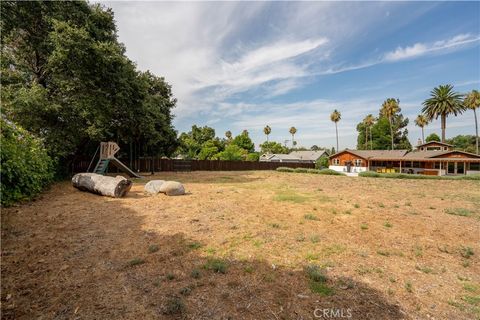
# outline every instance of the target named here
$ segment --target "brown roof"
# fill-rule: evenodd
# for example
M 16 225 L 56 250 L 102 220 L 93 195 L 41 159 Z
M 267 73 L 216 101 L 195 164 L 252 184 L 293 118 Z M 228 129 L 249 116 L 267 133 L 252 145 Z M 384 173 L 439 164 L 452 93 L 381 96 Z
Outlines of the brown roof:
M 407 150 L 354 150 L 346 149 L 344 150 L 339 152 L 329 157 L 331 158 L 339 154 L 344 152 L 348 152 L 358 156 L 364 159 L 379 159 L 377 160 L 396 158 L 401 158 L 409 151 Z
M 384 160 L 395 161 L 400 160 L 421 161 L 436 160 L 438 161 L 447 159 L 445 160 L 460 159 L 458 158 L 443 158 L 441 157 L 451 153 L 460 153 L 469 156 L 469 158 L 461 158 L 461 160 L 467 160 L 480 159 L 480 155 L 475 154 L 457 150 L 442 151 L 438 150 L 417 151 L 397 150 L 352 150 L 346 149 L 331 156 L 330 158 L 334 157 L 344 152 L 348 152 L 366 160 Z
M 425 151 L 415 151 L 407 153 L 407 154 L 402 158 L 406 160 L 415 159 L 422 159 L 429 158 L 442 155 L 448 153 L 452 151 L 429 150 Z
M 420 144 L 416 146 L 418 148 L 424 146 L 426 146 L 432 144 L 436 144 L 446 146 L 453 147 L 453 145 L 442 142 L 435 141 L 431 141 L 429 142 L 425 142 L 427 143 Z

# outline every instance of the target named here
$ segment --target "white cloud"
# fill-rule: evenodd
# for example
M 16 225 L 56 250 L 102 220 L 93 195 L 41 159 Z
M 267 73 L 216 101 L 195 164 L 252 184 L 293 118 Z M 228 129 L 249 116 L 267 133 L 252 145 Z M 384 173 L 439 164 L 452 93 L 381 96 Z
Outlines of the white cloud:
M 388 62 L 393 62 L 401 60 L 413 58 L 436 52 L 445 50 L 458 48 L 473 42 L 476 42 L 480 40 L 480 37 L 467 34 L 459 34 L 449 39 L 441 40 L 429 44 L 423 43 L 417 43 L 411 46 L 403 47 L 398 47 L 396 50 L 386 53 L 383 59 Z

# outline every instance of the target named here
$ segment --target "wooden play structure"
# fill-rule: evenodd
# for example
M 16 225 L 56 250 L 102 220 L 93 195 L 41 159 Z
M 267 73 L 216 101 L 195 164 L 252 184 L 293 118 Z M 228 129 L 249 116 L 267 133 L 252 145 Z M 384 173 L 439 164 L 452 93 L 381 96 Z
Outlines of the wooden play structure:
M 134 172 L 120 161 L 114 156 L 121 148 L 114 142 L 101 142 L 99 149 L 100 149 L 99 160 L 93 171 L 95 173 L 104 175 L 106 172 L 110 163 L 112 164 L 120 170 L 126 173 L 131 177 L 141 178 L 142 177 Z

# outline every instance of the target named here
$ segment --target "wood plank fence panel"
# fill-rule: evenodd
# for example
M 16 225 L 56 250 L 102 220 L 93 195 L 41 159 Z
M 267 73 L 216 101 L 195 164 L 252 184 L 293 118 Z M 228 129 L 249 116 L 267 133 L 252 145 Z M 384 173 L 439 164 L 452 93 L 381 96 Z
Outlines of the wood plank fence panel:
M 153 168 L 153 172 L 170 171 L 233 171 L 256 170 L 275 170 L 279 167 L 302 168 L 315 168 L 315 163 L 287 162 L 264 162 L 242 161 L 205 160 L 182 160 L 178 159 L 148 158 L 141 158 L 133 161 L 131 170 L 145 172 L 151 172 Z M 82 172 L 86 172 L 89 164 L 90 160 L 81 159 L 73 162 L 72 167 L 72 173 Z M 126 165 L 130 166 L 128 159 L 118 159 Z M 108 172 L 119 172 L 114 168 L 110 167 Z M 90 171 L 94 170 L 90 167 Z

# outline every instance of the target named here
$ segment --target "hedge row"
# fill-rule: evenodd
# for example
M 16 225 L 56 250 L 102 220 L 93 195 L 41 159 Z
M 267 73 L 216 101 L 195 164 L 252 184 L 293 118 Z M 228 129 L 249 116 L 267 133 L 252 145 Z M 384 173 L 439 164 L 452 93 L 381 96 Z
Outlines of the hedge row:
M 382 178 L 406 179 L 419 179 L 442 180 L 480 180 L 480 174 L 469 175 L 455 176 L 435 176 L 421 175 L 398 173 L 379 173 L 371 171 L 359 172 L 359 176 L 363 177 Z
M 344 176 L 345 174 L 329 169 L 320 169 L 322 170 L 317 169 L 297 168 L 280 167 L 276 169 L 276 170 L 280 172 L 286 172 L 305 173 L 317 174 L 326 175 L 342 175 Z
M 1 118 L 1 146 L 0 150 L 1 174 L 0 190 L 1 194 L 1 206 L 8 206 L 17 201 L 30 199 L 38 193 L 54 179 L 54 167 L 52 159 L 48 155 L 41 140 L 33 136 L 27 131 L 7 120 Z

